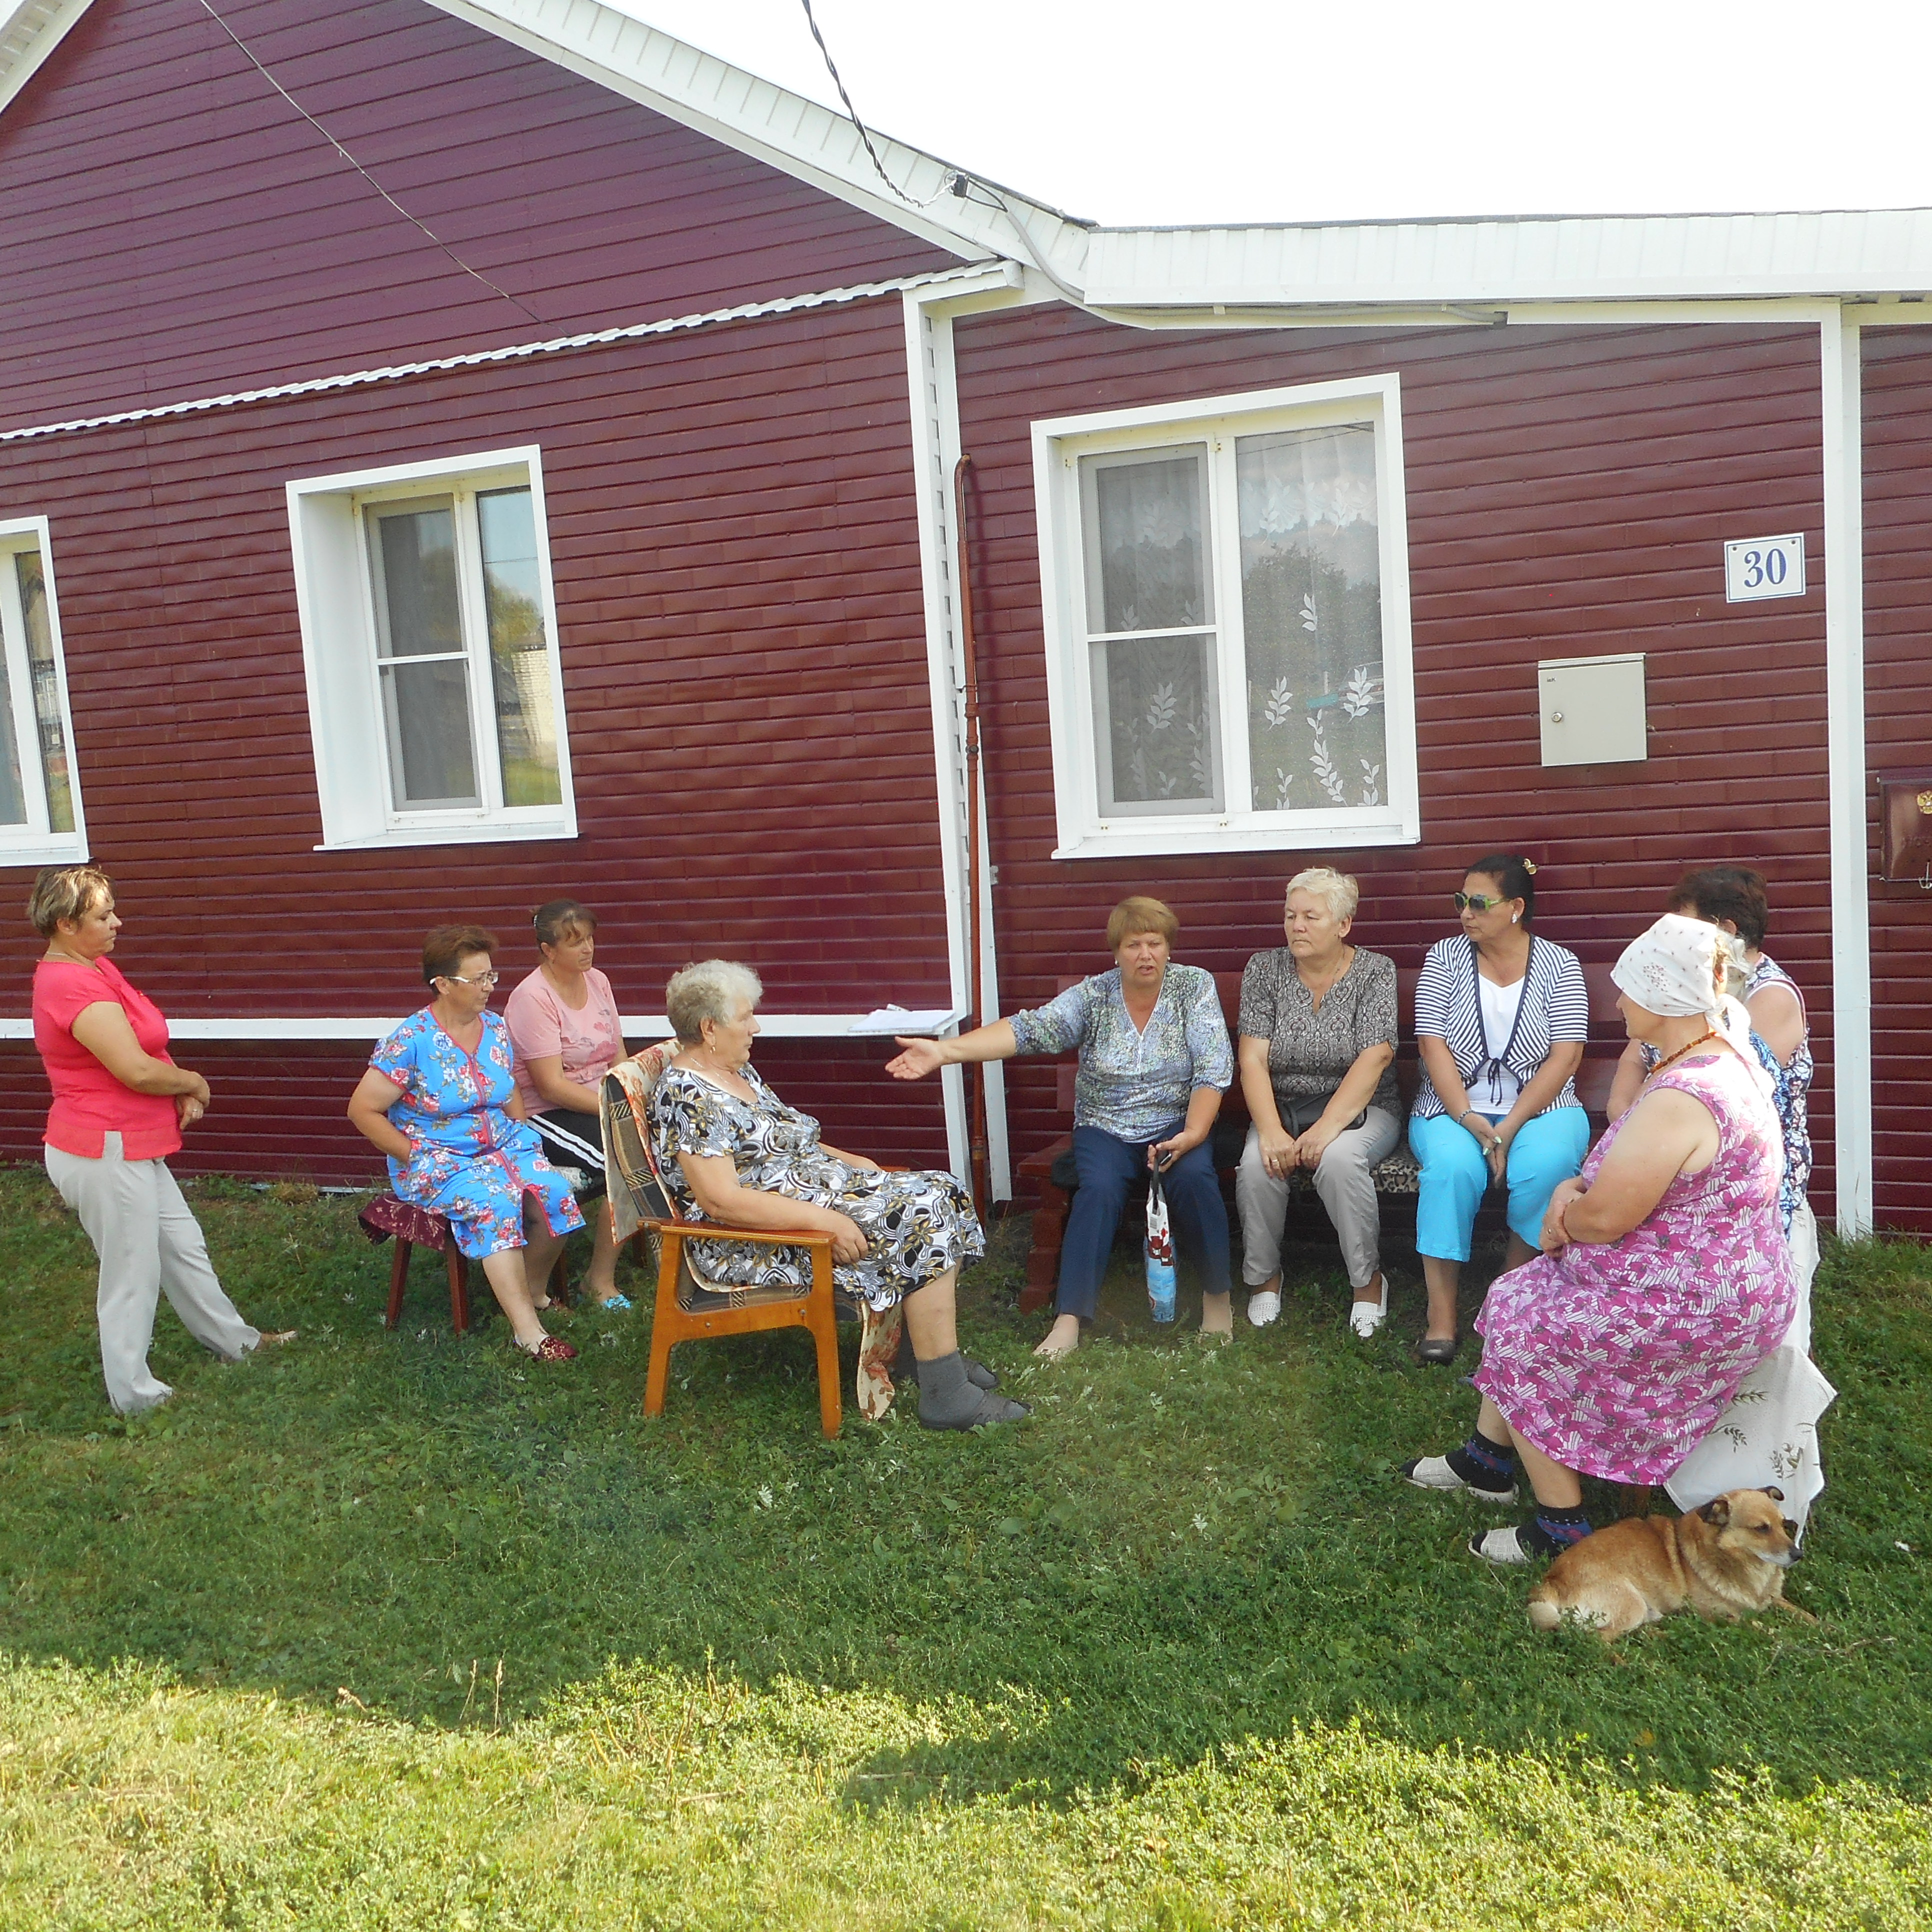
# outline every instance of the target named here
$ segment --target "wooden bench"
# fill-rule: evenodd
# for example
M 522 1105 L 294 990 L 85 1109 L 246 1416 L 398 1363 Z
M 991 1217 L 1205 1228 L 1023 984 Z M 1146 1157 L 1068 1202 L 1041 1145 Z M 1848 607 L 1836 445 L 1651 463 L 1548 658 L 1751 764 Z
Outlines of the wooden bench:
M 1054 1294 L 1066 1220 L 1078 1184 L 1070 1131 L 1017 1164 L 1017 1173 L 1037 1190 L 1038 1198 L 1019 1309 L 1028 1313 L 1044 1306 Z M 1578 1094 L 1598 1131 L 1603 1126 L 1616 1064 L 1627 1042 L 1608 964 L 1584 964 L 1590 1006 L 1589 1036 L 1576 1078 Z M 1251 1120 L 1238 1077 L 1224 1097 L 1211 1142 L 1215 1165 L 1232 1202 L 1233 1179 Z M 1395 1067 L 1405 1123 L 1420 1084 L 1421 1070 L 1412 1030 L 1414 988 L 1419 970 L 1398 966 L 1398 1004 L 1403 1028 Z M 1378 1196 L 1384 1201 L 1416 1196 L 1420 1172 L 1404 1140 L 1374 1171 Z M 1241 974 L 1218 972 L 1215 976 L 1221 1004 L 1232 1034 L 1238 1023 Z M 1069 1055 L 1058 1062 L 1059 1105 L 1068 1114 L 1072 1110 L 1078 1058 Z M 1310 1186 L 1306 1175 L 1297 1174 L 1292 1184 L 1299 1189 Z

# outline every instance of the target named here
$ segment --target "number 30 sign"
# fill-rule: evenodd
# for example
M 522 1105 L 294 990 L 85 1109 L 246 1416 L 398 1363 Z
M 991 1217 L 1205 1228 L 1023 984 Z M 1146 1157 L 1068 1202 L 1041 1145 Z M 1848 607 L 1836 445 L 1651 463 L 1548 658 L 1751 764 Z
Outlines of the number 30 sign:
M 1726 602 L 1733 602 L 1802 596 L 1806 590 L 1804 538 L 1802 532 L 1765 538 L 1728 542 L 1724 544 Z

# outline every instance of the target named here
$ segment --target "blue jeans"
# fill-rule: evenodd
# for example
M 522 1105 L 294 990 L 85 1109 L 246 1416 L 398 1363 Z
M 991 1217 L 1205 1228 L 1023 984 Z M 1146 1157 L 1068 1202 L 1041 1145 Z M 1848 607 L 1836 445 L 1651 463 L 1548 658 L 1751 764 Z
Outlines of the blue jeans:
M 1124 1142 L 1097 1128 L 1078 1126 L 1073 1133 L 1073 1151 L 1079 1178 L 1064 1237 L 1056 1306 L 1058 1312 L 1090 1322 L 1130 1184 L 1148 1174 L 1148 1144 Z M 1212 1158 L 1210 1140 L 1194 1148 L 1161 1177 L 1178 1244 L 1201 1268 L 1207 1294 L 1232 1292 L 1229 1226 Z M 1168 1138 L 1181 1129 L 1178 1123 L 1156 1138 Z
M 1469 1132 L 1444 1114 L 1411 1119 L 1410 1147 L 1420 1168 L 1418 1214 L 1417 1250 L 1424 1256 L 1462 1262 L 1469 1258 L 1473 1222 L 1492 1176 L 1478 1144 Z M 1590 1142 L 1588 1115 L 1581 1107 L 1564 1106 L 1523 1123 L 1511 1142 L 1506 1166 L 1508 1227 L 1532 1249 L 1537 1248 L 1550 1197 L 1558 1183 L 1577 1174 Z

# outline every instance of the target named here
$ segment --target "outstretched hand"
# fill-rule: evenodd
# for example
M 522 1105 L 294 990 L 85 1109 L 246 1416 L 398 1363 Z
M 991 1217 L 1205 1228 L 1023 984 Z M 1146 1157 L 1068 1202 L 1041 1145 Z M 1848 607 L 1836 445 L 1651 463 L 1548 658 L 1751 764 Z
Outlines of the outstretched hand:
M 886 1070 L 893 1078 L 910 1081 L 923 1077 L 938 1070 L 944 1063 L 938 1042 L 930 1039 L 896 1037 L 896 1043 L 904 1050 L 887 1063 Z

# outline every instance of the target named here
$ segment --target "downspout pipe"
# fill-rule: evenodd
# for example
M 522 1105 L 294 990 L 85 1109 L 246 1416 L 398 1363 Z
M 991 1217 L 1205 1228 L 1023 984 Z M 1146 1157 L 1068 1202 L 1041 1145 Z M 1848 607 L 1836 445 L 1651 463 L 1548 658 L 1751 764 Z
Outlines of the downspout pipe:
M 958 602 L 964 692 L 964 751 L 968 839 L 967 886 L 968 903 L 967 928 L 969 964 L 968 1031 L 982 1023 L 981 914 L 982 854 L 980 834 L 981 748 L 978 683 L 966 506 L 966 476 L 973 458 L 962 452 L 954 465 L 953 485 Z M 970 1073 L 969 1160 L 974 1208 L 983 1220 L 987 1210 L 988 1146 L 984 1071 L 976 1067 Z

